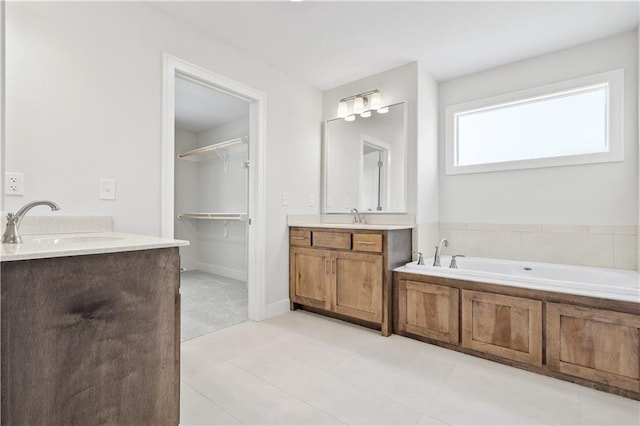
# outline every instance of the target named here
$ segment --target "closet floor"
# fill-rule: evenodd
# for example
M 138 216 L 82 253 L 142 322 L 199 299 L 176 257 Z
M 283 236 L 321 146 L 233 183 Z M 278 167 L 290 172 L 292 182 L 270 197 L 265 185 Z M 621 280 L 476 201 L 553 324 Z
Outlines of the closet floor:
M 185 341 L 246 321 L 248 317 L 248 296 L 246 282 L 228 278 L 200 271 L 195 270 L 181 273 L 181 340 Z

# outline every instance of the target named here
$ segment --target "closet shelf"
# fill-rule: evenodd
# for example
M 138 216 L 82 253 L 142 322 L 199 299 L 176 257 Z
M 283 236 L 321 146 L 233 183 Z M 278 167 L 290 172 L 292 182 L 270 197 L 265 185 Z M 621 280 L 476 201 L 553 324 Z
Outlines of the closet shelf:
M 245 213 L 183 213 L 178 215 L 178 219 L 187 219 L 210 220 L 224 220 L 239 221 L 246 222 L 249 216 Z
M 219 152 L 219 150 L 226 149 L 239 145 L 246 145 L 248 142 L 248 136 L 243 136 L 238 138 L 232 139 L 214 144 L 195 149 L 178 154 L 178 158 L 181 159 L 193 161 L 200 161 L 212 159 L 216 156 L 224 157 Z

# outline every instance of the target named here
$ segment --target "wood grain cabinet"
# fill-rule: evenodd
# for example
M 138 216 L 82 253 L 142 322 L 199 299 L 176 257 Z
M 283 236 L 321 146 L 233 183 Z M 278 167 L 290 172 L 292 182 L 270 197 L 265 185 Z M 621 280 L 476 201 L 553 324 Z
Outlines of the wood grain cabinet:
M 640 303 L 571 294 L 418 274 L 403 271 L 394 273 L 394 333 L 472 355 L 609 392 L 640 400 Z
M 363 325 L 380 329 L 383 335 L 388 336 L 391 332 L 391 301 L 392 269 L 411 260 L 411 229 L 368 231 L 344 229 L 329 229 L 303 228 L 291 227 L 290 232 L 290 291 L 291 309 L 303 308 Z
M 640 379 L 639 375 L 640 359 L 640 316 L 624 313 L 548 302 L 546 330 L 547 363 L 550 368 L 560 372 L 636 392 L 640 392 Z
M 538 366 L 542 366 L 542 301 L 476 291 L 462 290 L 462 345 L 468 348 L 516 361 Z
M 459 341 L 459 289 L 417 281 L 401 280 L 399 286 L 397 308 L 397 320 L 396 329 L 400 332 L 406 332 L 447 343 L 457 345 Z
M 1 262 L 1 305 L 1 425 L 137 425 L 144 426 L 177 425 L 179 421 L 180 300 L 179 289 L 179 256 L 177 247 L 115 253 Z

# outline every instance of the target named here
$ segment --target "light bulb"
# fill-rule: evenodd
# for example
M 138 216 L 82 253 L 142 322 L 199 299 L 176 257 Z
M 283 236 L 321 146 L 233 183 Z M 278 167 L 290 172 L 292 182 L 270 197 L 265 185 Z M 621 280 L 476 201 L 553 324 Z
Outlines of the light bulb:
M 382 107 L 382 101 L 381 94 L 380 92 L 376 90 L 371 96 L 370 101 L 371 103 L 370 108 L 373 109 L 378 109 Z
M 380 107 L 382 108 L 378 108 L 377 111 L 379 114 L 383 114 L 388 112 L 389 111 L 389 107 Z
M 347 121 L 350 122 L 355 120 L 355 115 L 351 114 L 353 115 L 349 115 L 344 118 L 346 122 Z
M 339 104 L 337 114 L 339 118 L 343 118 L 347 116 L 348 114 L 348 106 L 346 101 L 340 101 Z
M 365 118 L 367 118 L 371 116 L 371 110 L 369 110 L 362 112 L 360 115 L 360 117 Z
M 360 96 L 359 96 L 354 99 L 353 108 L 353 113 L 356 114 L 363 112 L 364 108 L 364 98 Z

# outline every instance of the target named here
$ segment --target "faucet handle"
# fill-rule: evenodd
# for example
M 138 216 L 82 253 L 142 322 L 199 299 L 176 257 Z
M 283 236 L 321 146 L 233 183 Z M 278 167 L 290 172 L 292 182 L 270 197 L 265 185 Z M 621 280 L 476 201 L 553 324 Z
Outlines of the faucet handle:
M 464 255 L 460 255 L 460 254 L 458 255 L 452 255 L 451 258 L 451 262 L 449 266 L 449 268 L 457 269 L 457 265 L 456 258 L 461 257 L 467 257 Z
M 423 253 L 418 251 L 414 251 L 413 253 L 418 254 L 418 260 L 417 264 L 420 265 L 424 265 L 424 262 Z

